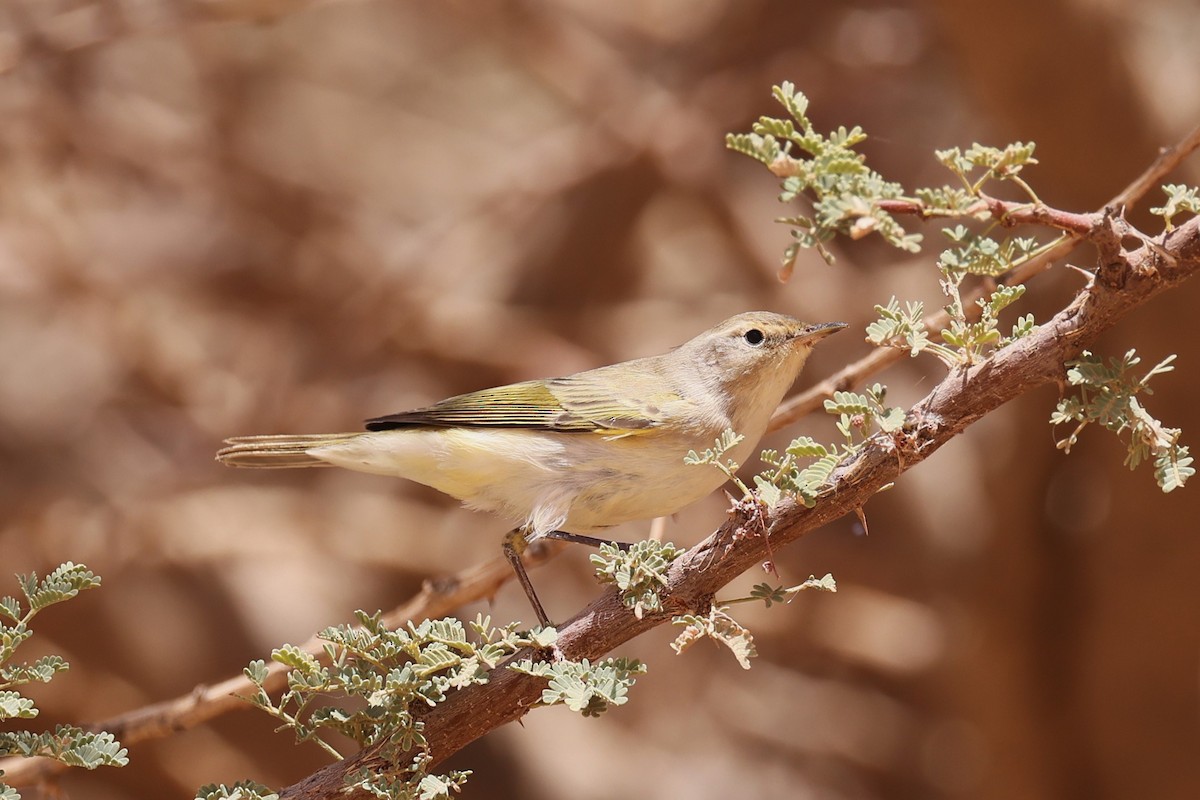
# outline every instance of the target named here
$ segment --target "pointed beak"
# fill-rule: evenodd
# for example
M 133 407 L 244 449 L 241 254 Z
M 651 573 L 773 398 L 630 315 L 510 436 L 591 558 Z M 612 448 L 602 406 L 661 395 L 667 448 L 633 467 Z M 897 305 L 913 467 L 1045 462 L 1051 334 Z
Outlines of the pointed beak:
M 848 323 L 838 322 L 825 323 L 815 324 L 807 326 L 794 334 L 793 339 L 799 342 L 810 342 L 814 343 L 847 327 Z

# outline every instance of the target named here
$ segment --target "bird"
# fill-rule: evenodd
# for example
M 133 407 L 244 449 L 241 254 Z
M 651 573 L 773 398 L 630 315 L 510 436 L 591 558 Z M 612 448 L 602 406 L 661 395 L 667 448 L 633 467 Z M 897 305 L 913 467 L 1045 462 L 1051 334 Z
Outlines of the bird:
M 596 368 L 563 377 L 525 381 L 454 396 L 428 406 L 369 419 L 361 431 L 324 434 L 270 434 L 230 437 L 215 456 L 224 465 L 252 468 L 337 467 L 417 481 L 462 501 L 467 507 L 492 513 L 515 524 L 503 541 L 503 550 L 543 628 L 551 624 L 522 564 L 521 555 L 529 543 L 548 537 L 597 546 L 610 540 L 595 534 L 622 523 L 671 515 L 716 490 L 727 479 L 721 471 L 685 464 L 684 454 L 710 445 L 728 429 L 744 437 L 725 454 L 739 464 L 754 450 L 777 406 L 800 373 L 815 343 L 847 326 L 839 322 L 810 324 L 779 313 L 756 311 L 734 315 L 666 353 Z

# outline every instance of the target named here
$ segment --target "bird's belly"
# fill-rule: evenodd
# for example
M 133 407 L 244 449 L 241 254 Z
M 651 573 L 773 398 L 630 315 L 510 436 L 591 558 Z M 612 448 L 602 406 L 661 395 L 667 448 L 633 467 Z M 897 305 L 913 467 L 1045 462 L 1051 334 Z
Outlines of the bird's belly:
M 706 496 L 722 484 L 725 478 L 717 469 L 683 465 L 677 470 L 658 470 L 610 476 L 600 475 L 575 497 L 566 520 L 561 527 L 571 532 L 586 533 L 630 521 L 643 520 L 670 515 Z
M 371 433 L 309 451 L 312 455 L 342 467 L 404 478 L 422 483 L 463 501 L 469 507 L 491 512 L 514 522 L 529 524 L 535 535 L 558 529 L 584 534 L 625 522 L 669 515 L 710 493 L 724 482 L 725 476 L 713 466 L 694 466 L 683 463 L 689 445 L 650 440 L 647 435 L 605 439 L 597 435 L 483 428 L 391 430 Z

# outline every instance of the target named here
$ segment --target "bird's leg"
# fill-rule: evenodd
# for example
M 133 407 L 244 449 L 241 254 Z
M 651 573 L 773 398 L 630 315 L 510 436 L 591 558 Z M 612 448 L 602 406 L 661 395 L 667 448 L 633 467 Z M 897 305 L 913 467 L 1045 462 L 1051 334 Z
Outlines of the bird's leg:
M 503 544 L 503 551 L 527 596 L 542 627 L 548 627 L 552 625 L 534 589 L 531 581 L 526 571 L 521 557 L 528 545 L 527 532 L 525 528 L 515 528 L 506 535 Z M 632 543 L 611 541 L 606 539 L 562 531 L 555 530 L 544 534 L 545 538 L 581 544 L 597 548 L 606 544 L 613 545 L 624 551 L 628 551 Z
M 503 544 L 503 550 L 506 557 L 513 569 L 519 582 L 524 590 L 542 627 L 551 627 L 552 625 L 536 593 L 524 567 L 521 556 L 528 544 L 525 528 L 514 528 L 505 538 Z
M 555 539 L 570 542 L 581 544 L 595 548 L 598 548 L 602 545 L 613 545 L 623 551 L 627 551 L 631 548 L 632 544 L 627 542 L 614 541 L 607 539 L 572 533 L 558 530 L 554 530 L 544 534 L 545 538 Z

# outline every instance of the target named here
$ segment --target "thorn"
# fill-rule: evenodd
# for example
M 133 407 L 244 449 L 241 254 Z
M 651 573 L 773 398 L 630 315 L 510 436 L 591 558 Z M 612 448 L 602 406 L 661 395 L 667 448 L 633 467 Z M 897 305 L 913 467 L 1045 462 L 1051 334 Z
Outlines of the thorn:
M 854 508 L 854 510 L 857 517 L 863 528 L 864 535 L 869 535 L 869 530 L 865 513 L 863 507 L 859 506 Z
M 1178 259 L 1161 245 L 1149 238 L 1143 240 L 1148 248 L 1166 262 L 1169 267 L 1174 268 L 1178 266 Z
M 1066 263 L 1065 266 L 1085 276 L 1087 289 L 1091 289 L 1095 282 L 1096 275 L 1091 271 L 1073 264 Z

